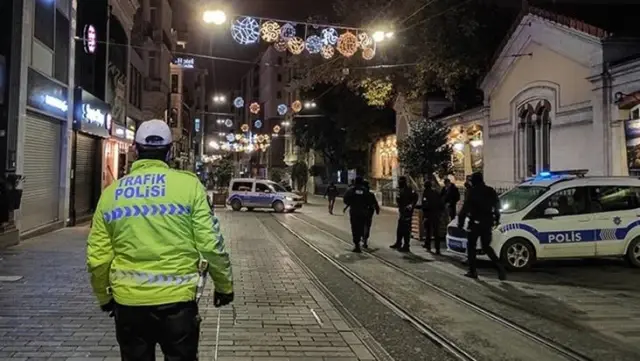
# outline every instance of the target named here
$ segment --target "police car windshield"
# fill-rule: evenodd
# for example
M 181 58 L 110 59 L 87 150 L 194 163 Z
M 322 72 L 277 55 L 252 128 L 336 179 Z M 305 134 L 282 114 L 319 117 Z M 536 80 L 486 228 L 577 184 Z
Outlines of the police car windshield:
M 526 207 L 539 197 L 546 192 L 547 188 L 542 186 L 521 186 L 514 188 L 500 196 L 501 213 L 511 213 L 520 211 Z
M 283 187 L 277 183 L 273 182 L 269 182 L 268 185 L 272 187 L 275 192 L 287 192 L 287 190 Z

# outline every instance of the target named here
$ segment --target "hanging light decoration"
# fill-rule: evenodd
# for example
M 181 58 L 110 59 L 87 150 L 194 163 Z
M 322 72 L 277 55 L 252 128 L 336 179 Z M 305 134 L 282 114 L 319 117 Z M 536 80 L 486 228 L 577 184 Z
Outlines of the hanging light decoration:
M 287 113 L 288 109 L 287 105 L 285 104 L 279 104 L 277 108 L 277 111 L 279 115 L 285 115 Z
M 357 36 L 358 42 L 358 46 L 363 49 L 370 48 L 373 44 L 373 40 L 369 34 L 365 32 L 360 32 Z
M 310 35 L 312 36 L 307 37 L 305 46 L 307 50 L 310 54 L 315 54 L 320 53 L 321 50 L 323 45 L 323 41 L 319 36 L 315 35 Z
M 335 28 L 326 28 L 321 31 L 323 42 L 324 44 L 333 46 L 337 44 L 339 34 Z
M 263 125 L 261 120 L 256 120 L 254 123 L 254 127 L 258 129 L 260 129 L 262 126 Z
M 296 30 L 294 25 L 290 23 L 285 23 L 280 29 L 280 38 L 284 40 L 288 40 L 296 36 Z
M 290 52 L 295 55 L 298 55 L 302 53 L 305 48 L 305 41 L 301 38 L 297 37 L 293 37 L 287 41 L 287 47 Z
M 274 43 L 274 49 L 279 52 L 283 52 L 287 50 L 287 41 L 285 40 L 278 40 L 278 41 Z
M 246 45 L 255 43 L 259 41 L 260 37 L 260 27 L 259 23 L 256 19 L 249 17 L 241 17 L 236 19 L 231 27 L 231 33 L 234 40 L 238 43 L 242 45 Z
M 260 105 L 256 102 L 254 102 L 250 104 L 249 108 L 250 112 L 254 114 L 258 114 L 260 110 Z
M 233 103 L 236 108 L 242 108 L 244 105 L 244 101 L 242 97 L 238 97 L 234 99 Z
M 228 134 L 227 134 L 226 138 L 228 142 L 232 142 L 236 139 L 235 138 L 234 134 L 230 133 Z
M 244 132 L 248 132 L 249 130 L 249 126 L 248 124 L 244 124 L 241 126 L 241 130 Z M 243 139 L 245 138 L 240 138 Z
M 325 59 L 331 59 L 334 55 L 335 51 L 333 46 L 331 45 L 323 45 L 321 49 L 321 56 Z
M 226 119 L 225 122 L 225 126 L 229 128 L 233 126 L 233 121 L 230 119 Z
M 273 21 L 267 21 L 262 24 L 260 32 L 261 32 L 261 36 L 263 40 L 270 43 L 275 42 L 279 39 L 280 35 L 280 26 L 277 22 Z
M 302 109 L 302 103 L 298 100 L 297 100 L 292 103 L 291 108 L 296 113 L 301 111 Z
M 275 125 L 273 128 L 273 132 L 275 133 L 279 133 L 281 129 L 282 128 L 278 125 Z
M 337 49 L 342 55 L 346 57 L 350 57 L 354 55 L 358 48 L 358 40 L 356 36 L 348 31 L 342 34 L 338 37 Z
M 241 134 L 236 134 L 235 137 L 236 140 L 239 141 L 243 138 L 243 135 Z
M 375 55 L 375 50 L 372 48 L 365 48 L 362 52 L 362 58 L 366 60 L 372 60 Z

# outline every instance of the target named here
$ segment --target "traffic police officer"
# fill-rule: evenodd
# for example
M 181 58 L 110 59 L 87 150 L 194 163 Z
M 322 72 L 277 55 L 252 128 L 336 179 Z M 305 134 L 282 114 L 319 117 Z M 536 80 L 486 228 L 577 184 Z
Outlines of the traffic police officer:
M 160 344 L 166 359 L 192 361 L 197 359 L 199 332 L 199 317 L 196 297 L 197 285 L 205 272 L 199 273 L 199 261 L 207 260 L 209 273 L 215 284 L 214 305 L 218 307 L 231 303 L 234 297 L 230 259 L 221 234 L 218 219 L 212 215 L 204 188 L 195 174 L 171 169 L 168 165 L 172 140 L 170 129 L 163 120 L 150 120 L 141 124 L 135 136 L 135 146 L 138 158 L 133 164 L 130 174 L 111 185 L 103 192 L 94 215 L 92 228 L 88 239 L 87 260 L 92 287 L 102 310 L 115 316 L 116 334 L 123 360 L 154 360 L 156 343 Z
M 370 236 L 370 232 L 373 220 L 374 213 L 379 215 L 380 211 L 380 207 L 378 202 L 374 194 L 370 190 L 370 186 L 368 181 L 364 181 L 364 186 L 367 190 L 367 195 L 369 199 L 368 202 L 369 206 L 366 219 L 365 220 L 365 225 L 362 242 L 362 248 L 368 248 L 368 241 Z
M 396 199 L 398 206 L 398 210 L 399 216 L 397 226 L 397 235 L 396 242 L 389 248 L 398 249 L 402 252 L 410 252 L 410 246 L 411 228 L 413 213 L 418 199 L 418 195 L 408 183 L 406 177 L 402 176 L 398 180 L 399 193 Z
M 363 178 L 359 176 L 355 178 L 354 186 L 348 189 L 344 194 L 343 201 L 350 212 L 350 220 L 352 235 L 354 246 L 353 252 L 361 252 L 360 244 L 364 236 L 364 232 L 369 210 L 372 206 L 369 190 L 365 187 Z
M 487 254 L 498 271 L 499 279 L 506 280 L 506 273 L 491 245 L 493 225 L 499 225 L 500 217 L 500 204 L 498 196 L 495 190 L 485 184 L 482 173 L 478 172 L 471 175 L 470 183 L 470 187 L 467 192 L 464 203 L 458 217 L 458 228 L 462 229 L 464 227 L 465 219 L 469 217 L 469 224 L 467 250 L 468 256 L 469 272 L 464 275 L 471 278 L 477 278 L 476 263 L 476 250 L 478 237 L 480 238 L 482 250 Z

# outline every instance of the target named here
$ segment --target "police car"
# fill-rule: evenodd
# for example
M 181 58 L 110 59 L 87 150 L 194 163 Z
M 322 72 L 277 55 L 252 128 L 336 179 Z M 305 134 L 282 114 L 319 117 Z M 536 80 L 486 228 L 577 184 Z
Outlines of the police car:
M 625 257 L 632 266 L 640 267 L 640 179 L 629 177 L 585 177 L 586 171 L 560 171 L 556 172 L 543 172 L 535 177 L 528 179 L 511 190 L 500 195 L 501 213 L 501 223 L 494 229 L 491 246 L 504 264 L 513 271 L 530 267 L 538 259 L 604 257 Z M 468 218 L 463 229 L 457 228 L 457 218 L 448 225 L 446 240 L 448 250 L 457 253 L 466 254 Z
M 240 211 L 244 206 L 250 211 L 256 208 L 271 208 L 278 213 L 285 212 L 291 212 L 302 207 L 303 202 L 303 198 L 296 194 L 289 192 L 279 184 L 272 181 L 249 178 L 236 178 L 231 180 L 229 187 L 229 195 L 226 203 L 235 211 Z

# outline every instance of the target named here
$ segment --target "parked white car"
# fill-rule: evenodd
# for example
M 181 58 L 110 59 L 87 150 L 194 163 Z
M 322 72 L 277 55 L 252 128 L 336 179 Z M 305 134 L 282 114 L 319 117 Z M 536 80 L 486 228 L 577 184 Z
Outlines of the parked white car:
M 229 187 L 229 195 L 226 203 L 235 211 L 240 211 L 244 206 L 250 211 L 256 208 L 271 208 L 278 213 L 285 212 L 292 212 L 302 207 L 303 202 L 303 198 L 296 194 L 289 192 L 279 184 L 272 181 L 249 178 L 236 178 L 231 180 Z
M 640 179 L 632 177 L 589 177 L 571 172 L 543 172 L 500 196 L 501 210 L 501 222 L 493 231 L 491 246 L 504 264 L 512 270 L 525 269 L 539 259 L 605 257 L 625 257 L 634 267 L 640 267 Z M 457 227 L 457 218 L 448 225 L 446 240 L 448 250 L 458 253 L 466 253 L 467 231 Z

